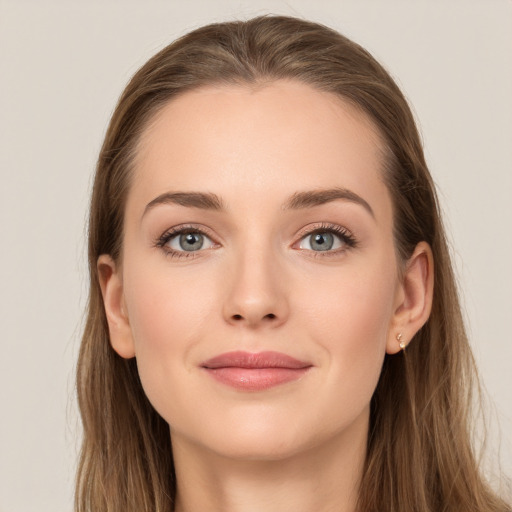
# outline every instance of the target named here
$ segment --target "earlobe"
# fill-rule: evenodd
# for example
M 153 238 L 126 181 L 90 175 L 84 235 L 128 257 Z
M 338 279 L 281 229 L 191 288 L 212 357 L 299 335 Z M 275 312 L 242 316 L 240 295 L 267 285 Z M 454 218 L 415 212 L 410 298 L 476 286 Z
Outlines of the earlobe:
M 434 273 L 432 250 L 426 242 L 420 242 L 416 247 L 411 257 L 408 261 L 399 287 L 398 297 L 389 331 L 386 350 L 389 355 L 404 349 L 419 330 L 427 321 L 430 315 L 433 297 Z
M 98 258 L 97 265 L 98 273 L 105 311 L 106 316 L 109 328 L 110 342 L 114 350 L 122 357 L 128 359 L 135 356 L 135 349 L 131 329 L 127 312 L 124 303 L 122 276 L 120 270 L 113 259 L 108 255 L 102 255 Z

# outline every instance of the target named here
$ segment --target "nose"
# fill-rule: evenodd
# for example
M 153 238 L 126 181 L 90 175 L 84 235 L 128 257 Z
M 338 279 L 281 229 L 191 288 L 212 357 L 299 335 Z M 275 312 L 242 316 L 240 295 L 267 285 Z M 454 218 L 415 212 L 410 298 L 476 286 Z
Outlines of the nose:
M 283 269 L 278 265 L 277 258 L 262 251 L 244 255 L 237 260 L 231 269 L 228 291 L 223 307 L 223 317 L 229 324 L 244 326 L 255 329 L 266 327 L 277 327 L 285 322 L 289 315 L 289 306 L 287 294 L 284 288 Z

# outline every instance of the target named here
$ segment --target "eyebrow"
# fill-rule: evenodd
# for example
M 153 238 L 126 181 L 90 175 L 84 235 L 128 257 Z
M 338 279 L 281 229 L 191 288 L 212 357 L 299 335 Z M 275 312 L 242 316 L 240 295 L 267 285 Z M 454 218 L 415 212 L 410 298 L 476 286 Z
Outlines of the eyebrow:
M 375 218 L 373 210 L 367 201 L 353 191 L 343 188 L 333 188 L 299 192 L 294 193 L 286 202 L 283 206 L 283 210 L 295 210 L 308 208 L 325 204 L 339 199 L 348 201 L 360 205 L 370 213 L 373 218 Z M 150 210 L 159 205 L 168 204 L 175 204 L 186 207 L 215 211 L 225 211 L 225 206 L 221 198 L 214 193 L 192 192 L 168 192 L 158 196 L 146 205 L 143 216 Z
M 348 201 L 359 205 L 368 211 L 373 218 L 375 218 L 374 212 L 369 203 L 356 193 L 348 189 L 342 188 L 333 188 L 331 189 L 324 189 L 300 192 L 295 193 L 284 205 L 284 209 L 303 209 L 321 205 L 340 199 Z
M 191 208 L 197 208 L 206 210 L 221 211 L 225 210 L 222 200 L 217 195 L 212 193 L 192 192 L 169 192 L 160 195 L 147 204 L 144 211 L 143 216 L 151 209 L 158 205 L 169 204 L 175 204 Z

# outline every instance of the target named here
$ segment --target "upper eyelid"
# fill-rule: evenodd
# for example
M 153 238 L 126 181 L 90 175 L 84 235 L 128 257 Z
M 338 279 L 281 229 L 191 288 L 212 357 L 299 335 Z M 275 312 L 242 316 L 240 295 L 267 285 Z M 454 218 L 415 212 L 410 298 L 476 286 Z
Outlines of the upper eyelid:
M 300 229 L 295 236 L 300 239 L 311 234 L 316 232 L 327 231 L 331 231 L 336 234 L 340 234 L 340 232 L 353 236 L 352 231 L 345 227 L 338 224 L 329 223 L 325 222 L 321 222 L 317 223 L 314 223 Z
M 185 232 L 197 232 L 212 238 L 215 238 L 215 236 L 210 228 L 202 225 L 197 225 L 193 223 L 185 223 L 170 228 L 163 232 L 160 238 L 166 236 L 175 236 L 181 234 Z

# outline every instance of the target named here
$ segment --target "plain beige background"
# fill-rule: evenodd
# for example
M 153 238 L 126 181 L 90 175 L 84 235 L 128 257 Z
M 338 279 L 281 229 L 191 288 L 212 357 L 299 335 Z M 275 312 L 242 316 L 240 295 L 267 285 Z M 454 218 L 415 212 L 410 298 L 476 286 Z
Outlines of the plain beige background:
M 492 417 L 491 448 L 497 449 L 497 418 L 502 430 L 501 454 L 505 472 L 512 476 L 512 162 L 512 2 L 508 0 L 434 0 L 284 1 L 272 0 L 104 1 L 0 1 L 0 316 L 0 512 L 72 511 L 73 480 L 80 432 L 74 400 L 73 375 L 86 296 L 85 219 L 93 166 L 110 113 L 126 81 L 147 58 L 182 33 L 205 23 L 272 12 L 306 17 L 330 25 L 365 46 L 390 70 L 414 106 L 425 141 L 428 162 L 441 191 L 440 195 L 454 249 L 454 258 L 461 284 L 475 354 L 496 412 Z

